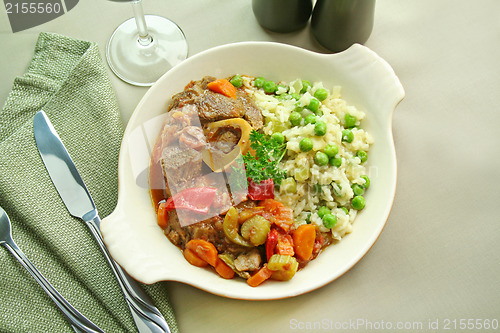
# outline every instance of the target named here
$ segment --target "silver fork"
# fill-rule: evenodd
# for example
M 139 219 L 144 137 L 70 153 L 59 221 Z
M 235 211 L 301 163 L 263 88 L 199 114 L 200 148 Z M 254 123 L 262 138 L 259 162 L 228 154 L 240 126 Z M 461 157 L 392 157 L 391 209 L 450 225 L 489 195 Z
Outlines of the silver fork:
M 12 238 L 10 220 L 6 212 L 0 206 L 0 244 L 7 248 L 14 256 L 29 272 L 60 309 L 71 324 L 72 327 L 75 332 L 92 333 L 98 332 L 103 333 L 103 331 L 84 316 L 71 305 L 45 278 L 29 260 L 16 244 Z

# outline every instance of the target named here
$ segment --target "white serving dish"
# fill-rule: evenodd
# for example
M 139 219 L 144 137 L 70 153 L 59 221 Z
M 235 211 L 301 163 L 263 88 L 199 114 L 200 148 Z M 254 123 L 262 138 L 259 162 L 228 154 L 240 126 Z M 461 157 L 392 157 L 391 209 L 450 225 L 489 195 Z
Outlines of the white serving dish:
M 224 297 L 253 300 L 279 299 L 302 294 L 321 287 L 333 281 L 351 268 L 368 252 L 379 236 L 387 221 L 395 195 L 397 166 L 392 131 L 392 115 L 397 105 L 404 97 L 404 89 L 389 64 L 368 48 L 357 44 L 343 52 L 335 54 L 320 54 L 289 45 L 267 42 L 244 42 L 221 46 L 200 53 L 188 59 L 165 74 L 150 88 L 136 108 L 127 126 L 121 147 L 119 163 L 119 193 L 117 207 L 111 215 L 103 219 L 101 229 L 106 244 L 112 256 L 133 278 L 147 284 L 165 280 L 178 281 Z M 166 105 L 172 95 L 183 90 L 185 85 L 204 76 L 226 77 L 237 73 L 264 77 L 268 79 L 289 81 L 299 78 L 311 81 L 322 81 L 325 87 L 342 86 L 342 98 L 367 113 L 362 127 L 372 134 L 375 142 L 370 150 L 369 167 L 371 186 L 366 195 L 367 206 L 356 218 L 352 232 L 339 243 L 326 249 L 288 282 L 268 281 L 253 289 L 242 279 L 223 280 L 213 270 L 191 266 L 184 258 L 180 250 L 167 239 L 157 224 L 146 180 L 151 149 L 162 125 L 161 115 L 166 112 Z

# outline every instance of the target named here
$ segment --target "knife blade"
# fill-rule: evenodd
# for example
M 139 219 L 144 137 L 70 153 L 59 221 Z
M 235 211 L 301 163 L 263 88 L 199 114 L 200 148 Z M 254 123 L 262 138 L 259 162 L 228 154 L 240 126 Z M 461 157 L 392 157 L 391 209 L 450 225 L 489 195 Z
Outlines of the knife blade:
M 54 127 L 42 109 L 35 114 L 33 122 L 34 137 L 42 160 L 52 181 L 64 204 L 71 215 L 81 219 L 86 223 L 97 242 L 119 283 L 135 323 L 140 333 L 146 332 L 157 333 L 163 332 L 171 333 L 166 321 L 152 301 L 135 281 L 112 259 L 108 250 L 105 245 L 100 232 L 100 218 L 94 202 L 77 169 Z

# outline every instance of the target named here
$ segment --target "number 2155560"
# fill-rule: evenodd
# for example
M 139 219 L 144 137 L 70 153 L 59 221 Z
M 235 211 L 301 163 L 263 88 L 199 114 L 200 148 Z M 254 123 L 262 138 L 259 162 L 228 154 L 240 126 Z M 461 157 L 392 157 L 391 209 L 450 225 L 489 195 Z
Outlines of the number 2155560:
M 499 327 L 499 323 L 498 319 L 444 319 L 443 324 L 443 330 L 452 330 L 454 331 L 459 330 L 497 330 Z
M 5 2 L 6 14 L 46 14 L 59 13 L 63 10 L 61 4 L 57 2 L 53 3 L 47 2 L 49 3 L 33 2 Z

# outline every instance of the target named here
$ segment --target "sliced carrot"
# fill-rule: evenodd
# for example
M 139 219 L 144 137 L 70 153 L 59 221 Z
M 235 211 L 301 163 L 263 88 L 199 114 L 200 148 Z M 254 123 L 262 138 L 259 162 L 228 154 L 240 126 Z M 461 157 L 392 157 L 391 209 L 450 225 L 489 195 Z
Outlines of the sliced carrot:
M 216 80 L 211 82 L 207 84 L 207 87 L 211 90 L 217 93 L 220 93 L 228 97 L 232 98 L 236 98 L 237 96 L 237 91 L 236 89 L 228 80 L 224 79 L 218 79 Z
M 195 252 L 191 250 L 186 248 L 185 250 L 184 248 L 183 254 L 186 260 L 191 264 L 198 267 L 204 267 L 208 265 L 208 263 L 204 260 L 197 256 Z
M 249 278 L 247 280 L 248 285 L 252 286 L 250 287 L 255 287 L 259 285 L 265 281 L 265 280 L 269 279 L 274 272 L 274 271 L 271 270 L 267 268 L 267 265 L 265 265 L 260 269 L 253 275 Z
M 186 249 L 189 249 L 194 252 L 197 256 L 210 264 L 210 265 L 215 267 L 218 258 L 218 254 L 217 250 L 213 244 L 207 241 L 200 239 L 191 239 L 186 245 Z
M 225 262 L 218 258 L 217 259 L 215 266 L 215 269 L 218 274 L 222 277 L 226 279 L 231 279 L 233 278 L 235 273 L 232 268 L 228 266 Z
M 166 208 L 166 202 L 162 202 L 159 206 L 157 212 L 157 224 L 163 229 L 167 228 L 168 224 L 168 212 Z
M 294 244 L 296 256 L 302 260 L 309 260 L 312 254 L 315 242 L 316 236 L 316 227 L 311 224 L 305 224 L 300 226 L 293 232 L 292 236 Z

